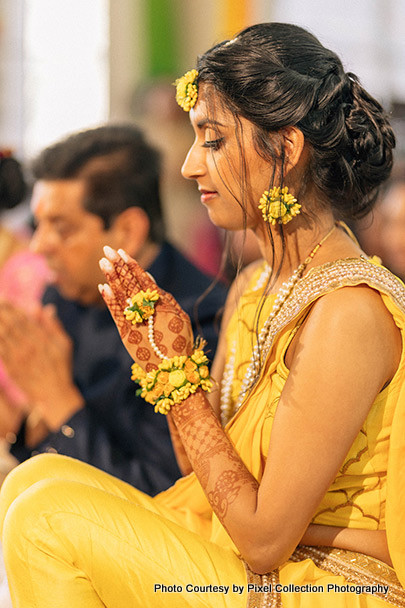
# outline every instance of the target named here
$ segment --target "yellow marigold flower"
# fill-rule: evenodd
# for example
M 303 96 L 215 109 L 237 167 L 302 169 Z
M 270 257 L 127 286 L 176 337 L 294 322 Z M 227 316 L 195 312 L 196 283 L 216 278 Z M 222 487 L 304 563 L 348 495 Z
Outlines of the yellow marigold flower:
M 172 392 L 175 388 L 172 384 L 168 383 L 164 385 L 164 393 L 165 397 L 169 397 Z
M 152 290 L 148 288 L 147 290 L 141 290 L 134 295 L 131 300 L 131 304 L 138 304 L 139 306 L 144 305 L 146 300 L 146 303 L 152 302 L 156 302 L 159 298 L 159 294 L 158 294 L 157 290 Z
M 208 378 L 209 376 L 209 368 L 205 365 L 203 365 L 199 367 L 199 373 L 201 377 L 202 378 Z
M 134 363 L 131 367 L 132 374 L 131 379 L 135 381 L 138 381 L 146 376 L 146 374 L 144 370 L 136 363 Z
M 176 369 L 178 370 L 171 371 L 169 374 L 169 382 L 176 388 L 181 387 L 186 381 L 186 375 L 184 371 L 182 370 Z
M 150 395 L 153 400 L 154 401 L 155 401 L 160 397 L 161 397 L 164 392 L 164 386 L 160 385 L 161 384 L 156 384 L 154 388 L 150 391 Z
M 197 369 L 197 364 L 191 359 L 187 359 L 187 360 L 185 363 L 184 368 L 186 372 L 191 372 Z
M 160 371 L 158 378 L 159 383 L 164 384 L 166 384 L 169 380 L 169 373 L 166 371 Z
M 201 380 L 201 387 L 204 391 L 211 392 L 211 390 L 213 386 L 213 384 L 211 380 Z
M 167 414 L 170 410 L 171 406 L 175 403 L 170 399 L 161 399 L 156 403 L 155 408 L 155 412 L 158 412 L 162 414 Z
M 203 351 L 201 350 L 195 350 L 191 357 L 192 360 L 199 365 L 203 363 L 206 363 L 208 360 Z
M 200 375 L 197 370 L 194 371 L 186 372 L 186 375 L 185 373 L 187 379 L 190 383 L 195 384 L 199 382 L 200 380 Z
M 189 111 L 195 104 L 197 100 L 198 94 L 197 80 L 198 76 L 197 70 L 193 69 L 184 74 L 181 78 L 176 79 L 175 83 L 176 89 L 176 101 L 184 111 Z
M 159 298 L 158 290 L 152 290 L 148 288 L 146 291 L 142 290 L 138 292 L 128 300 L 128 305 L 124 310 L 124 315 L 127 321 L 129 321 L 133 324 L 141 323 L 149 318 L 154 312 L 155 304 Z
M 141 393 L 142 398 L 144 398 L 147 403 L 149 403 L 154 404 L 156 401 L 156 399 L 154 399 L 150 391 L 149 391 L 146 390 Z
M 136 313 L 137 312 L 127 309 L 124 310 L 124 314 L 125 318 L 129 321 L 132 321 L 135 317 Z
M 190 389 L 188 386 L 184 386 L 179 389 L 175 389 L 172 394 L 172 398 L 174 402 L 175 403 L 179 403 L 188 397 L 190 393 Z
M 300 213 L 301 205 L 297 203 L 297 199 L 293 195 L 288 192 L 288 187 L 274 187 L 273 189 L 264 192 L 259 202 L 259 208 L 262 212 L 264 220 L 267 221 L 273 225 L 278 224 L 286 224 L 294 217 Z
M 154 385 L 156 380 L 157 372 L 158 371 L 154 370 L 150 372 L 149 372 L 146 374 L 144 379 L 145 381 L 145 386 L 152 388 Z

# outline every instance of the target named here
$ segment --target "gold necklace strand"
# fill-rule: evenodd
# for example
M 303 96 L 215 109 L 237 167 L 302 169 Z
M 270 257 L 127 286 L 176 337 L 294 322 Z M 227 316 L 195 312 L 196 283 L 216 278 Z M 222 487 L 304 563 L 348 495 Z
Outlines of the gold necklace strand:
M 328 232 L 315 247 L 314 247 L 301 266 L 303 265 L 305 270 L 306 267 L 311 261 L 317 252 L 324 243 L 334 231 L 337 227 L 337 226 L 336 222 Z
M 257 343 L 253 348 L 252 356 L 242 383 L 238 401 L 232 412 L 231 401 L 232 384 L 234 379 L 234 371 L 235 357 L 231 356 L 230 361 L 226 364 L 221 385 L 221 421 L 224 426 L 228 421 L 236 412 L 239 408 L 246 394 L 254 385 L 259 375 L 260 367 L 262 363 L 260 355 L 273 321 L 280 312 L 284 304 L 291 294 L 296 284 L 301 278 L 306 268 L 312 260 L 320 248 L 336 229 L 337 225 L 335 224 L 328 232 L 314 247 L 308 255 L 292 274 L 289 280 L 282 284 L 274 301 L 273 307 L 258 337 Z

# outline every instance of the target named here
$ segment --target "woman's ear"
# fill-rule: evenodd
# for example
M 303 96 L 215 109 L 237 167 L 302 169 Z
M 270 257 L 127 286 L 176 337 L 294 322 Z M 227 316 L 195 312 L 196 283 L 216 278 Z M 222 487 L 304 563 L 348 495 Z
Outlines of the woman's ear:
M 307 160 L 305 141 L 304 135 L 300 129 L 294 126 L 282 128 L 279 132 L 283 139 L 286 162 L 286 170 L 287 172 L 301 164 Z
M 114 239 L 115 247 L 124 249 L 130 256 L 136 258 L 149 238 L 150 226 L 150 221 L 148 216 L 142 208 L 138 207 L 129 207 L 117 216 L 112 225 L 111 230 L 114 234 Z

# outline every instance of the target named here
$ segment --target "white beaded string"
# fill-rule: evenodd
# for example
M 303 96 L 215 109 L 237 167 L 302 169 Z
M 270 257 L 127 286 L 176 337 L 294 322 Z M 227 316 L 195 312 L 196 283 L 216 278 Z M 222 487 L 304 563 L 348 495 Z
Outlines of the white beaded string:
M 221 423 L 224 427 L 230 418 L 232 413 L 232 389 L 235 372 L 235 362 L 237 341 L 235 339 L 230 350 L 230 355 L 226 363 L 222 377 L 221 386 L 221 394 L 220 413 Z M 257 291 L 263 287 L 268 279 L 271 271 L 270 267 L 266 264 L 265 268 L 261 273 L 252 291 Z
M 154 326 L 153 315 L 151 315 L 148 320 L 148 339 L 154 352 L 162 360 L 167 358 L 160 350 L 156 344 L 154 338 Z
M 261 361 L 260 353 L 266 341 L 272 322 L 278 314 L 294 289 L 295 286 L 302 276 L 306 268 L 322 245 L 336 228 L 336 223 L 332 228 L 312 250 L 305 260 L 301 263 L 288 280 L 282 284 L 276 297 L 271 311 L 258 336 L 257 343 L 254 345 L 251 358 L 241 386 L 238 400 L 233 409 L 232 416 L 238 411 L 247 393 L 253 386 L 258 377 L 260 371 Z M 226 424 L 231 415 L 231 384 L 234 378 L 234 372 L 227 366 L 224 381 L 221 386 L 221 391 L 224 398 L 224 402 L 221 396 L 221 418 L 222 424 Z M 230 358 L 235 360 L 235 356 Z

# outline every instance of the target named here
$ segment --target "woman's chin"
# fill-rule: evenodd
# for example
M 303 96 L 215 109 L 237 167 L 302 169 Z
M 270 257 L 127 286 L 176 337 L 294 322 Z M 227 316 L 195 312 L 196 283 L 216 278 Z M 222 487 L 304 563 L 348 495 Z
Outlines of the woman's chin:
M 237 218 L 235 213 L 232 218 L 231 214 L 225 216 L 222 214 L 216 213 L 214 209 L 208 207 L 208 215 L 210 220 L 214 225 L 225 230 L 234 231 L 242 230 L 247 227 L 242 216 L 242 218 Z

